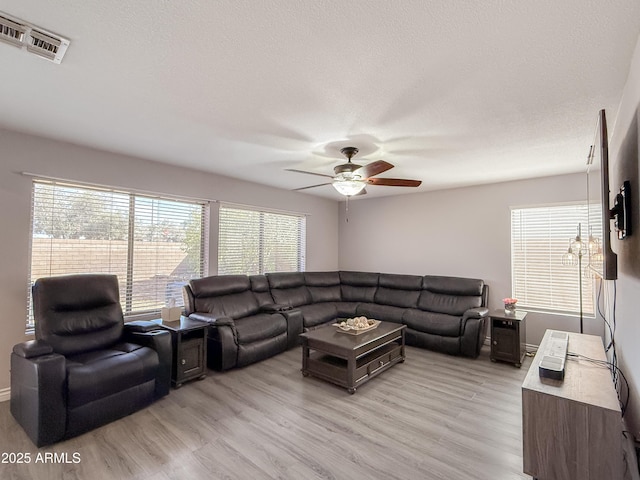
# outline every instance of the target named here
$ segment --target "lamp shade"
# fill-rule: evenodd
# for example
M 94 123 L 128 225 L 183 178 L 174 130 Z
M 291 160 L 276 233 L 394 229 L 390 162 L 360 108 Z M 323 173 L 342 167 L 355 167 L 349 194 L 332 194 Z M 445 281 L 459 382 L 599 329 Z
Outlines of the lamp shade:
M 341 194 L 346 196 L 350 196 L 354 195 L 358 193 L 366 186 L 366 182 L 360 180 L 348 179 L 338 179 L 340 180 L 335 180 L 332 184 L 335 189 Z
M 578 264 L 578 259 L 577 255 L 572 252 L 570 248 L 564 255 L 563 253 L 561 260 L 561 264 L 565 266 L 574 266 Z

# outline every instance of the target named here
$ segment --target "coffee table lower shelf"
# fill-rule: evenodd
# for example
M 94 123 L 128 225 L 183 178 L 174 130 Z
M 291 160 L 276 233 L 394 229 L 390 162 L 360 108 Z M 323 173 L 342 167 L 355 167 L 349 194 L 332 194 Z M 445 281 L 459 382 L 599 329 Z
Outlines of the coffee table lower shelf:
M 356 388 L 398 363 L 404 362 L 405 358 L 404 337 L 404 328 L 394 332 L 366 345 L 342 352 L 328 345 L 324 349 L 322 344 L 314 342 L 303 335 L 303 363 L 302 372 L 304 376 L 312 375 L 347 389 L 350 394 L 355 393 Z

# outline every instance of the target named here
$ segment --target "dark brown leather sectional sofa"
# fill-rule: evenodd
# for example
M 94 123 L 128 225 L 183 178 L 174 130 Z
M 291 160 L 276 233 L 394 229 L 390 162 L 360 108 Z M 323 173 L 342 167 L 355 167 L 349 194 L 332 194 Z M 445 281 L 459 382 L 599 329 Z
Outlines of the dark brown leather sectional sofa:
M 240 275 L 215 276 L 192 280 L 184 287 L 185 311 L 188 316 L 208 322 L 208 367 L 221 370 L 244 366 L 280 353 L 298 344 L 298 335 L 304 331 L 334 322 L 338 318 L 361 316 L 407 325 L 406 344 L 452 354 L 477 358 L 486 334 L 488 287 L 483 280 L 440 276 L 422 276 L 346 271 L 326 272 L 292 272 L 250 276 Z

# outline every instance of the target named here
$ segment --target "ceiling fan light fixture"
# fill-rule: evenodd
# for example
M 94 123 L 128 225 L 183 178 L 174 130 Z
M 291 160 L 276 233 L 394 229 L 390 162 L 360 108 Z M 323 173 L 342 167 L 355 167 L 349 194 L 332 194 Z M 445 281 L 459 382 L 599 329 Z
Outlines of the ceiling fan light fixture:
M 360 180 L 354 179 L 336 179 L 332 184 L 335 189 L 341 194 L 347 196 L 352 196 L 357 194 L 365 188 L 366 182 Z
M 331 178 L 333 187 L 341 194 L 348 197 L 354 195 L 367 193 L 364 189 L 367 185 L 394 186 L 409 187 L 418 187 L 422 182 L 417 180 L 386 178 L 372 178 L 394 167 L 393 165 L 383 160 L 374 161 L 364 166 L 353 163 L 351 159 L 359 150 L 354 147 L 345 147 L 341 149 L 341 153 L 347 158 L 347 162 L 334 167 L 335 176 L 293 169 L 286 169 L 294 172 L 311 174 Z M 294 189 L 297 190 L 305 190 L 311 188 L 328 185 L 328 183 Z

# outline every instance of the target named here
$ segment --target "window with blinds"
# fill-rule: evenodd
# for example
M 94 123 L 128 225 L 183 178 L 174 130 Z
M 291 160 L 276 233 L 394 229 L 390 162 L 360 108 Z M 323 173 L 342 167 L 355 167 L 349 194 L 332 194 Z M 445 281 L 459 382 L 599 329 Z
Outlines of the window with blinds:
M 582 257 L 582 273 L 577 266 L 566 266 L 562 264 L 562 257 L 567 251 L 570 245 L 570 241 L 576 237 L 578 225 L 582 225 L 582 236 L 584 240 L 592 233 L 597 236 L 597 232 L 587 232 L 587 204 L 572 204 L 527 208 L 515 208 L 511 210 L 512 295 L 518 299 L 518 306 L 544 311 L 567 314 L 577 314 L 580 310 L 580 282 L 582 283 L 583 303 L 583 314 L 594 314 L 593 289 L 593 278 L 588 267 L 588 254 Z
M 218 274 L 260 274 L 271 272 L 304 271 L 305 267 L 306 233 L 306 219 L 304 215 L 285 214 L 220 205 L 219 217 Z
M 39 277 L 81 273 L 110 273 L 118 276 L 122 307 L 125 315 L 157 314 L 163 306 L 182 305 L 182 287 L 189 279 L 203 276 L 206 265 L 207 203 L 146 196 L 123 191 L 36 180 L 33 184 L 31 262 L 29 292 L 29 310 L 28 327 L 33 327 L 31 285 Z

